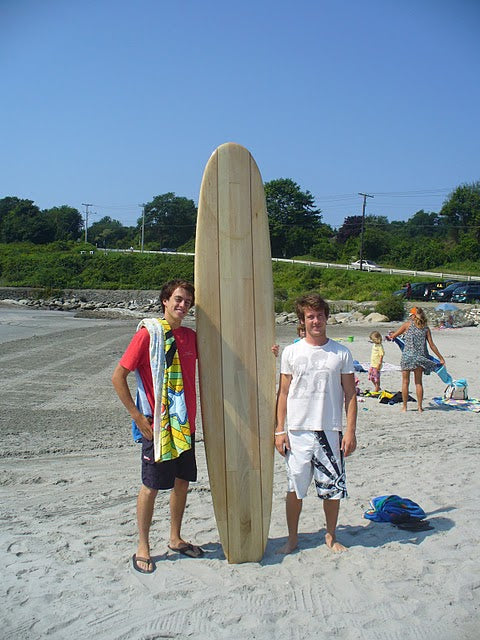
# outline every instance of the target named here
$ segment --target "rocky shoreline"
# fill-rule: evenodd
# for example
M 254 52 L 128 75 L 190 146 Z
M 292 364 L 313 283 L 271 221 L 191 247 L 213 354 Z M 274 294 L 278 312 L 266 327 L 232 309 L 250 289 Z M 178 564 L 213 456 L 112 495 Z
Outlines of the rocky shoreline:
M 138 318 L 162 313 L 158 290 L 119 290 L 71 289 L 45 296 L 45 289 L 5 287 L 0 289 L 0 303 L 24 306 L 39 309 L 72 312 L 83 317 L 108 318 Z M 349 324 L 354 323 L 373 324 L 388 322 L 388 317 L 375 312 L 376 301 L 360 302 L 349 300 L 329 301 L 331 308 L 329 324 Z M 477 326 L 480 321 L 480 309 L 472 305 L 462 305 L 462 309 L 457 312 L 456 326 Z M 436 324 L 440 316 L 435 310 L 437 303 L 428 302 L 422 303 L 430 322 Z M 280 312 L 276 316 L 276 324 L 294 324 L 298 321 L 295 313 Z M 190 314 L 194 316 L 194 308 Z
M 119 318 L 124 317 L 142 317 L 161 313 L 161 308 L 158 290 L 68 290 L 45 298 L 43 290 L 24 288 L 1 288 L 0 293 L 0 302 L 7 304 L 21 305 L 37 309 L 74 312 L 83 316 Z M 366 302 L 360 303 L 350 300 L 330 301 L 332 306 L 332 313 L 329 322 L 333 324 L 348 322 L 360 322 L 375 323 L 389 321 L 386 317 L 374 312 L 376 302 Z M 295 313 L 276 313 L 276 324 L 289 324 L 298 322 Z M 194 308 L 190 315 L 194 316 Z

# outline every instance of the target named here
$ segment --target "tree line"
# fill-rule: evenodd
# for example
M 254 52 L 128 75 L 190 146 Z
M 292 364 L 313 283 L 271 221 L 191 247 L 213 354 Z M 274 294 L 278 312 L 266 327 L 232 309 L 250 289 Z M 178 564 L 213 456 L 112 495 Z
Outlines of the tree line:
M 409 269 L 425 270 L 448 265 L 453 269 L 458 264 L 474 273 L 480 258 L 480 181 L 460 185 L 448 196 L 439 212 L 416 211 L 407 221 L 389 221 L 387 217 L 367 215 L 364 220 L 363 257 L 386 266 Z M 362 232 L 362 215 L 347 216 L 339 230 L 323 222 L 321 209 L 316 207 L 313 195 L 292 180 L 283 178 L 264 183 L 271 240 L 272 256 L 285 258 L 300 257 L 332 262 L 349 262 L 359 257 Z M 144 206 L 144 215 L 139 217 L 135 226 L 126 226 L 107 215 L 87 228 L 88 242 L 100 248 L 120 248 L 139 247 L 144 225 L 144 248 L 150 250 L 173 249 L 183 251 L 194 251 L 194 245 L 197 209 L 193 200 L 169 192 L 155 197 Z M 10 196 L 0 199 L 0 242 L 6 244 L 26 242 L 41 246 L 52 243 L 81 243 L 85 237 L 84 221 L 81 213 L 75 208 L 64 205 L 41 210 L 33 201 Z

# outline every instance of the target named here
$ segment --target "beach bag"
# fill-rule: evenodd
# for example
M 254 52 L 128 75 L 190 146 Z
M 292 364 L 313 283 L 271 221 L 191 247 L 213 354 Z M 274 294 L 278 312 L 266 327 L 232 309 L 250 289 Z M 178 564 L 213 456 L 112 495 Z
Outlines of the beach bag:
M 455 400 L 468 400 L 468 385 L 466 379 L 458 379 L 460 380 L 455 380 L 445 388 L 443 399 L 448 400 L 452 399 Z
M 373 498 L 370 501 L 371 508 L 364 513 L 364 518 L 377 522 L 388 522 L 396 524 L 409 522 L 413 520 L 423 520 L 426 516 L 424 510 L 415 502 L 407 498 L 402 498 L 397 495 L 387 495 Z

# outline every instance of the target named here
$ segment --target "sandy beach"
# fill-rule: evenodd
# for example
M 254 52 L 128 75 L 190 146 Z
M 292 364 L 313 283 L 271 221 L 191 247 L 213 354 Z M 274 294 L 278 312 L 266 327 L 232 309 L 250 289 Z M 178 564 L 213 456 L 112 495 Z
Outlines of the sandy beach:
M 363 398 L 359 405 L 358 450 L 347 461 L 348 499 L 342 502 L 338 537 L 350 550 L 334 555 L 324 544 L 323 511 L 312 486 L 300 517 L 300 550 L 286 557 L 274 553 L 286 538 L 284 499 L 286 484 L 283 459 L 276 455 L 272 518 L 268 546 L 262 563 L 228 565 L 220 546 L 211 503 L 200 419 L 197 432 L 199 481 L 190 488 L 182 535 L 205 548 L 205 558 L 191 559 L 167 552 L 168 494 L 159 494 L 151 539 L 157 570 L 152 576 L 141 576 L 130 567 L 136 544 L 135 503 L 140 481 L 139 448 L 131 440 L 129 418 L 110 385 L 111 374 L 136 327 L 137 319 L 77 319 L 71 314 L 0 305 L 1 554 L 2 638 L 6 640 L 41 639 L 151 640 L 165 638 L 201 640 L 306 640 L 310 638 L 352 640 L 473 640 L 478 638 L 480 587 L 479 433 L 480 414 L 435 405 L 431 399 L 442 394 L 445 386 L 435 374 L 425 377 L 425 412 L 418 413 L 414 402 L 404 414 L 400 405 L 383 405 L 373 398 Z M 478 363 L 480 326 L 451 330 L 433 330 L 434 339 L 453 377 L 468 379 L 470 397 L 480 398 Z M 413 499 L 424 508 L 434 529 L 413 534 L 389 524 L 372 523 L 362 517 L 372 497 L 392 493 Z M 329 337 L 345 340 L 357 361 L 369 361 L 368 333 L 375 327 L 384 335 L 397 324 L 368 325 L 358 324 L 329 326 Z M 400 371 L 383 372 L 382 387 L 394 392 L 401 389 Z M 295 338 L 295 325 L 277 326 L 277 342 L 284 347 Z M 397 346 L 387 343 L 385 361 L 397 366 L 401 355 Z M 365 373 L 358 373 L 361 389 L 372 388 Z

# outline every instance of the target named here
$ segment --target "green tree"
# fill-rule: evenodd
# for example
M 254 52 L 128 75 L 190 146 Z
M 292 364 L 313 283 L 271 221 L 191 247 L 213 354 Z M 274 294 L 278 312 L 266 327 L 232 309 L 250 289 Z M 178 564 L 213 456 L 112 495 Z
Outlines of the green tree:
M 436 212 L 428 213 L 423 210 L 419 210 L 405 223 L 404 232 L 407 236 L 413 238 L 421 236 L 428 237 L 437 237 L 443 234 L 445 229 L 442 218 Z
M 78 209 L 65 205 L 57 207 L 53 207 L 43 212 L 52 225 L 54 232 L 54 240 L 66 241 L 69 240 L 76 240 L 81 236 L 83 223 L 82 217 Z
M 92 224 L 88 230 L 88 238 L 90 242 L 102 248 L 111 247 L 117 247 L 125 239 L 129 236 L 129 228 L 123 226 L 121 222 L 113 219 L 109 216 L 104 216 L 104 217 Z
M 338 250 L 339 254 L 339 261 L 343 263 L 348 263 L 358 258 L 360 250 L 360 236 L 351 236 L 343 243 L 337 243 Z M 368 256 L 365 255 L 364 258 L 368 260 Z
M 276 179 L 265 184 L 265 192 L 269 223 L 272 253 L 273 257 L 289 257 L 306 254 L 314 243 L 321 225 L 321 209 L 315 208 L 313 195 L 308 191 L 302 191 L 297 183 L 290 179 Z
M 0 199 L 0 233 L 2 228 L 4 220 L 9 212 L 14 209 L 17 205 L 21 203 L 21 201 L 19 198 L 10 196 Z
M 465 184 L 458 187 L 452 192 L 442 207 L 440 214 L 449 226 L 451 230 L 451 235 L 456 239 L 458 239 L 460 232 L 471 232 L 477 240 L 480 240 L 480 180 L 470 184 Z
M 3 216 L 1 232 L 3 241 L 7 243 L 16 242 L 31 242 L 37 244 L 44 244 L 50 242 L 54 239 L 54 228 L 51 219 L 39 210 L 33 201 L 25 199 L 11 199 L 17 201 L 10 203 L 14 206 Z
M 310 250 L 311 255 L 319 261 L 324 262 L 333 262 L 337 261 L 338 257 L 338 250 L 337 246 L 333 240 L 325 237 L 320 237 L 315 243 Z
M 347 216 L 344 220 L 342 226 L 338 229 L 337 236 L 337 241 L 341 244 L 345 243 L 349 238 L 360 236 L 361 232 L 362 220 L 362 216 Z
M 451 250 L 449 257 L 452 261 L 461 263 L 466 260 L 479 261 L 480 259 L 480 243 L 474 235 L 466 233 L 461 235 L 458 241 Z
M 387 231 L 385 231 L 378 227 L 367 227 L 364 233 L 363 252 L 363 256 L 367 259 L 380 262 L 382 257 L 389 252 L 390 247 L 392 243 L 392 235 Z
M 448 253 L 445 247 L 445 243 L 438 239 L 417 238 L 411 245 L 406 267 L 410 269 L 427 270 L 443 264 L 448 261 Z
M 409 257 L 412 250 L 412 244 L 411 239 L 406 239 L 398 235 L 392 234 L 392 245 L 388 253 L 383 258 L 384 262 L 393 266 L 396 268 L 407 268 L 409 261 Z
M 145 242 L 153 243 L 156 248 L 168 247 L 177 248 L 189 240 L 195 233 L 197 210 L 193 200 L 177 196 L 170 192 L 155 197 L 152 201 L 145 205 Z M 139 218 L 137 222 L 138 227 L 141 228 L 143 218 Z

